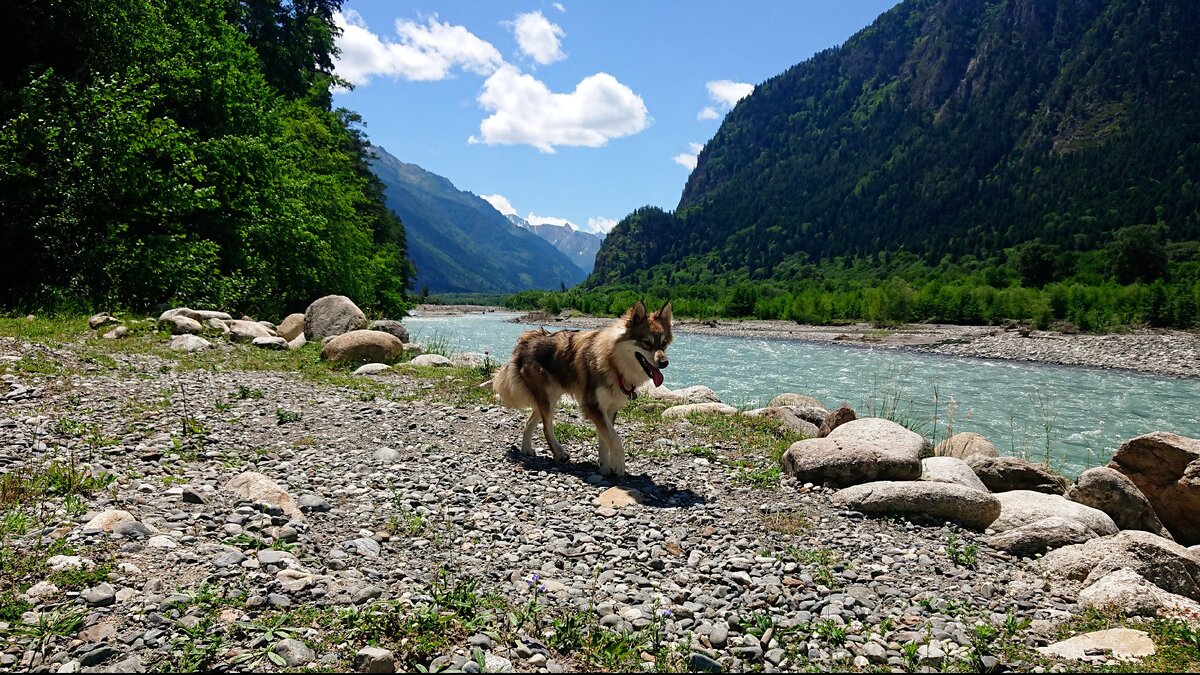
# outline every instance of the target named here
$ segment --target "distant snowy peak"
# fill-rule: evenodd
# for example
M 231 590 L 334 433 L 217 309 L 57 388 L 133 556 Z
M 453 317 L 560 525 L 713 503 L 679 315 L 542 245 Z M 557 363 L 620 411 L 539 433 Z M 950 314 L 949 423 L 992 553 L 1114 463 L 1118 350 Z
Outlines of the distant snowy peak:
M 507 214 L 508 220 L 514 224 L 538 235 L 566 255 L 579 267 L 589 274 L 594 265 L 595 256 L 603 240 L 603 236 L 577 230 L 566 224 L 561 225 L 548 223 L 534 224 L 515 214 Z

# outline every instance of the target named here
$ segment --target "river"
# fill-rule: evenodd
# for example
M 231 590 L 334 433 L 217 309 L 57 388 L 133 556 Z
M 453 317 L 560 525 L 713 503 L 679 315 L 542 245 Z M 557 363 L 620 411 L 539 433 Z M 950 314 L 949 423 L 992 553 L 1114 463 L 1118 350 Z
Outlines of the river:
M 845 402 L 861 416 L 887 416 L 936 441 L 956 432 L 974 431 L 990 439 L 1001 453 L 1047 462 L 1068 476 L 1107 462 L 1121 442 L 1150 431 L 1168 431 L 1195 438 L 1200 436 L 1200 380 L 1171 378 L 1120 371 L 935 355 L 899 349 L 854 347 L 824 343 L 676 333 L 664 384 L 673 389 L 698 384 L 709 386 L 727 403 L 744 409 L 765 406 L 777 393 L 794 392 L 814 396 L 831 408 Z M 519 334 L 531 326 L 507 322 L 517 315 L 495 312 L 457 316 L 412 316 L 403 320 L 416 342 L 443 341 L 451 352 L 488 352 L 495 361 L 506 361 Z

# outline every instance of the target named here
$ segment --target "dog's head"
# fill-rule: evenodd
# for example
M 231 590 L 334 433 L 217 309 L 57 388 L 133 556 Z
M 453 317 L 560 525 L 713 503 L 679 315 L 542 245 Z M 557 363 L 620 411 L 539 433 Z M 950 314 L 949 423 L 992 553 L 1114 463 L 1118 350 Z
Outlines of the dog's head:
M 667 367 L 669 363 L 666 351 L 673 338 L 671 325 L 672 319 L 672 309 L 669 302 L 655 312 L 649 315 L 643 302 L 639 301 L 624 315 L 624 331 L 623 342 L 631 348 L 639 365 L 656 386 L 661 386 L 663 381 L 662 369 Z

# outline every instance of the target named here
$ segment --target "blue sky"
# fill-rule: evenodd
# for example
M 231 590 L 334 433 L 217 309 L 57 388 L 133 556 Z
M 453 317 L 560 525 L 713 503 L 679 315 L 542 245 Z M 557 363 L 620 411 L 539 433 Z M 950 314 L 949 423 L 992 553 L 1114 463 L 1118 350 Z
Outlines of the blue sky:
M 345 0 L 339 20 L 344 28 L 337 71 L 356 86 L 335 96 L 335 104 L 361 113 L 371 140 L 402 160 L 449 178 L 457 187 L 484 196 L 501 209 L 538 222 L 570 222 L 582 230 L 605 231 L 634 209 L 647 204 L 674 209 L 698 149 L 711 138 L 733 103 L 753 86 L 826 48 L 840 44 L 897 2 L 893 0 L 626 1 L 550 2 Z

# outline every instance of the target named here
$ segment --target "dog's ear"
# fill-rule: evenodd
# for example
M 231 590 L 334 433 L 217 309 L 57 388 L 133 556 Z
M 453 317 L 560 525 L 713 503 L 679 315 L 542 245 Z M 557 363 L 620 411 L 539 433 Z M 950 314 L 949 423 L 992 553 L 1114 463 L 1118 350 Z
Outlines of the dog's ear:
M 668 302 L 654 314 L 654 318 L 659 321 L 671 322 L 673 317 L 672 308 L 670 302 Z
M 640 300 L 626 313 L 626 323 L 629 325 L 635 325 L 641 323 L 645 323 L 647 320 L 647 312 L 644 303 Z

